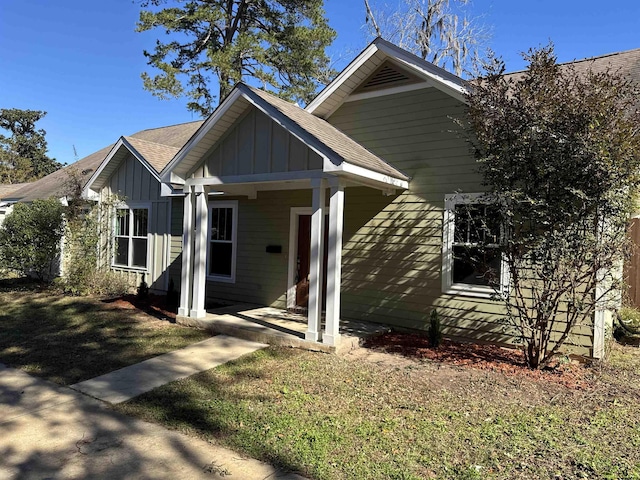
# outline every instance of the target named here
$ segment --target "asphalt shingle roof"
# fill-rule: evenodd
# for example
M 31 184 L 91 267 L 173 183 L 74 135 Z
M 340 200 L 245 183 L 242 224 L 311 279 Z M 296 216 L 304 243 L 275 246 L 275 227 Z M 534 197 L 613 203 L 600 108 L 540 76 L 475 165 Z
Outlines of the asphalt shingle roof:
M 247 88 L 281 113 L 334 152 L 346 162 L 403 180 L 409 180 L 406 175 L 390 165 L 326 121 L 291 103 L 260 90 L 244 85 Z
M 82 180 L 83 187 L 112 149 L 112 144 L 79 160 L 68 166 L 14 191 L 9 195 L 5 195 L 5 198 L 14 201 L 32 201 L 36 199 L 59 198 L 65 196 L 69 191 L 72 172 L 76 171 Z M 169 156 L 172 151 L 174 155 L 182 145 L 192 136 L 202 123 L 202 120 L 170 126 L 143 130 L 126 138 L 147 160 L 158 172 L 170 161 L 173 155 Z

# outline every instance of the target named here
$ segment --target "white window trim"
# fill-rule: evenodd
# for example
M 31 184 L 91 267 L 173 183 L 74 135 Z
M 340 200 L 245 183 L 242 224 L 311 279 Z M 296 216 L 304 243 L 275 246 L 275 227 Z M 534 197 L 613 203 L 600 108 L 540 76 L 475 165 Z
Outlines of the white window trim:
M 111 267 L 115 269 L 146 273 L 150 273 L 151 257 L 151 240 L 150 229 L 152 214 L 151 204 L 147 202 L 127 202 L 116 204 L 114 208 L 113 231 L 113 251 L 111 257 Z M 129 231 L 133 232 L 133 209 L 147 209 L 147 244 L 146 267 L 131 266 L 133 252 L 132 243 L 133 236 L 129 234 L 129 244 L 128 265 L 124 265 L 115 263 L 116 252 L 115 243 L 116 233 L 117 209 L 129 209 Z M 143 237 L 134 237 L 138 239 Z
M 458 295 L 483 298 L 493 298 L 496 294 L 503 295 L 508 294 L 509 288 L 509 270 L 503 254 L 501 261 L 500 270 L 501 285 L 495 287 L 465 284 L 461 283 L 453 283 L 453 245 L 455 226 L 455 206 L 459 204 L 479 203 L 490 204 L 490 200 L 486 197 L 486 193 L 458 193 L 445 195 L 445 205 L 443 223 L 442 273 L 442 292 L 446 294 Z
M 209 281 L 224 283 L 236 283 L 237 245 L 238 219 L 238 200 L 229 200 L 227 201 L 210 201 L 208 206 L 209 210 L 207 231 L 207 249 L 206 254 L 207 258 L 206 271 L 206 279 Z M 211 233 L 211 223 L 213 216 L 211 211 L 215 208 L 232 208 L 232 238 L 231 240 L 232 246 L 231 276 L 210 275 L 210 255 Z

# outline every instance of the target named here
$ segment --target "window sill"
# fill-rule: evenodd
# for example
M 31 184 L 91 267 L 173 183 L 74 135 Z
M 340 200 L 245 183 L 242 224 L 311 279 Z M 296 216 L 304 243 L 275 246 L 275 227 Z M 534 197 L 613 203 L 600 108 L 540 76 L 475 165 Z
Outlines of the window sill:
M 234 284 L 235 282 L 235 278 L 231 277 L 212 276 L 208 275 L 207 277 L 206 275 L 206 280 L 208 281 L 220 283 L 229 283 Z
M 146 267 L 134 267 L 123 265 L 112 264 L 111 267 L 113 269 L 136 272 L 141 273 L 149 273 L 149 269 Z
M 491 288 L 474 288 L 471 286 L 453 285 L 448 288 L 442 290 L 444 294 L 453 295 L 464 296 L 478 298 L 493 299 L 496 295 L 500 295 L 501 292 L 495 290 Z

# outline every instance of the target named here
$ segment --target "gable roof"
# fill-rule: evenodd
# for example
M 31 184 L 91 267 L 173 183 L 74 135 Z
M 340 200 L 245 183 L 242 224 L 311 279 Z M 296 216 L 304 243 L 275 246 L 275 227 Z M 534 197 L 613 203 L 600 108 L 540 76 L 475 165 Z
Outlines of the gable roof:
M 209 149 L 214 146 L 241 115 L 252 105 L 320 155 L 338 167 L 344 162 L 401 180 L 408 180 L 407 176 L 378 157 L 333 126 L 296 105 L 240 82 L 201 127 L 198 131 L 161 173 L 163 181 L 170 182 L 185 181 L 188 175 L 197 165 Z
M 90 178 L 94 175 L 115 145 L 111 144 L 37 181 L 28 184 L 6 197 L 7 200 L 28 202 L 36 199 L 59 198 L 65 196 L 69 191 L 70 174 L 74 171 L 79 175 L 85 188 Z M 170 159 L 167 155 L 168 149 L 173 149 L 174 153 L 188 140 L 203 122 L 195 121 L 181 124 L 139 131 L 127 138 L 134 143 L 145 153 L 151 156 L 152 160 L 147 160 L 152 167 L 158 172 L 167 164 Z M 147 146 L 146 143 L 154 144 L 159 146 Z
M 378 37 L 362 52 L 326 87 L 319 94 L 306 108 L 307 111 L 321 118 L 327 118 L 351 95 L 356 92 L 362 83 L 366 80 L 386 61 L 398 65 L 404 70 L 421 79 L 430 86 L 434 87 L 461 101 L 465 101 L 468 84 L 461 78 L 383 39 Z

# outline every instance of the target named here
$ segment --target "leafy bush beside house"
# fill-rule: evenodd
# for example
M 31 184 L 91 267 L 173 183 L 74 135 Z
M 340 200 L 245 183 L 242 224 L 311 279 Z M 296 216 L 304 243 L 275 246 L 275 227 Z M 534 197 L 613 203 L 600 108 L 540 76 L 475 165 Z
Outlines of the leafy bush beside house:
M 628 241 L 627 223 L 636 206 L 635 195 L 640 190 L 640 114 L 636 107 L 640 92 L 638 85 L 611 71 L 577 73 L 573 65 L 558 65 L 551 46 L 528 52 L 524 57 L 530 63 L 525 73 L 504 76 L 504 64 L 498 60 L 489 68 L 487 77 L 477 82 L 468 99 L 475 151 L 488 193 L 484 198 L 493 204 L 502 230 L 502 234 L 490 235 L 491 229 L 480 224 L 477 237 L 484 247 L 480 252 L 499 246 L 510 277 L 510 292 L 503 295 L 509 320 L 524 344 L 527 363 L 534 369 L 546 365 L 578 327 L 592 327 L 595 314 L 621 286 L 619 268 L 624 258 Z
M 19 203 L 15 205 L 0 227 L 0 268 L 4 268 L 25 276 L 33 275 L 40 280 L 51 280 L 57 273 L 61 242 L 64 232 L 64 208 L 58 200 L 36 200 L 31 203 Z

